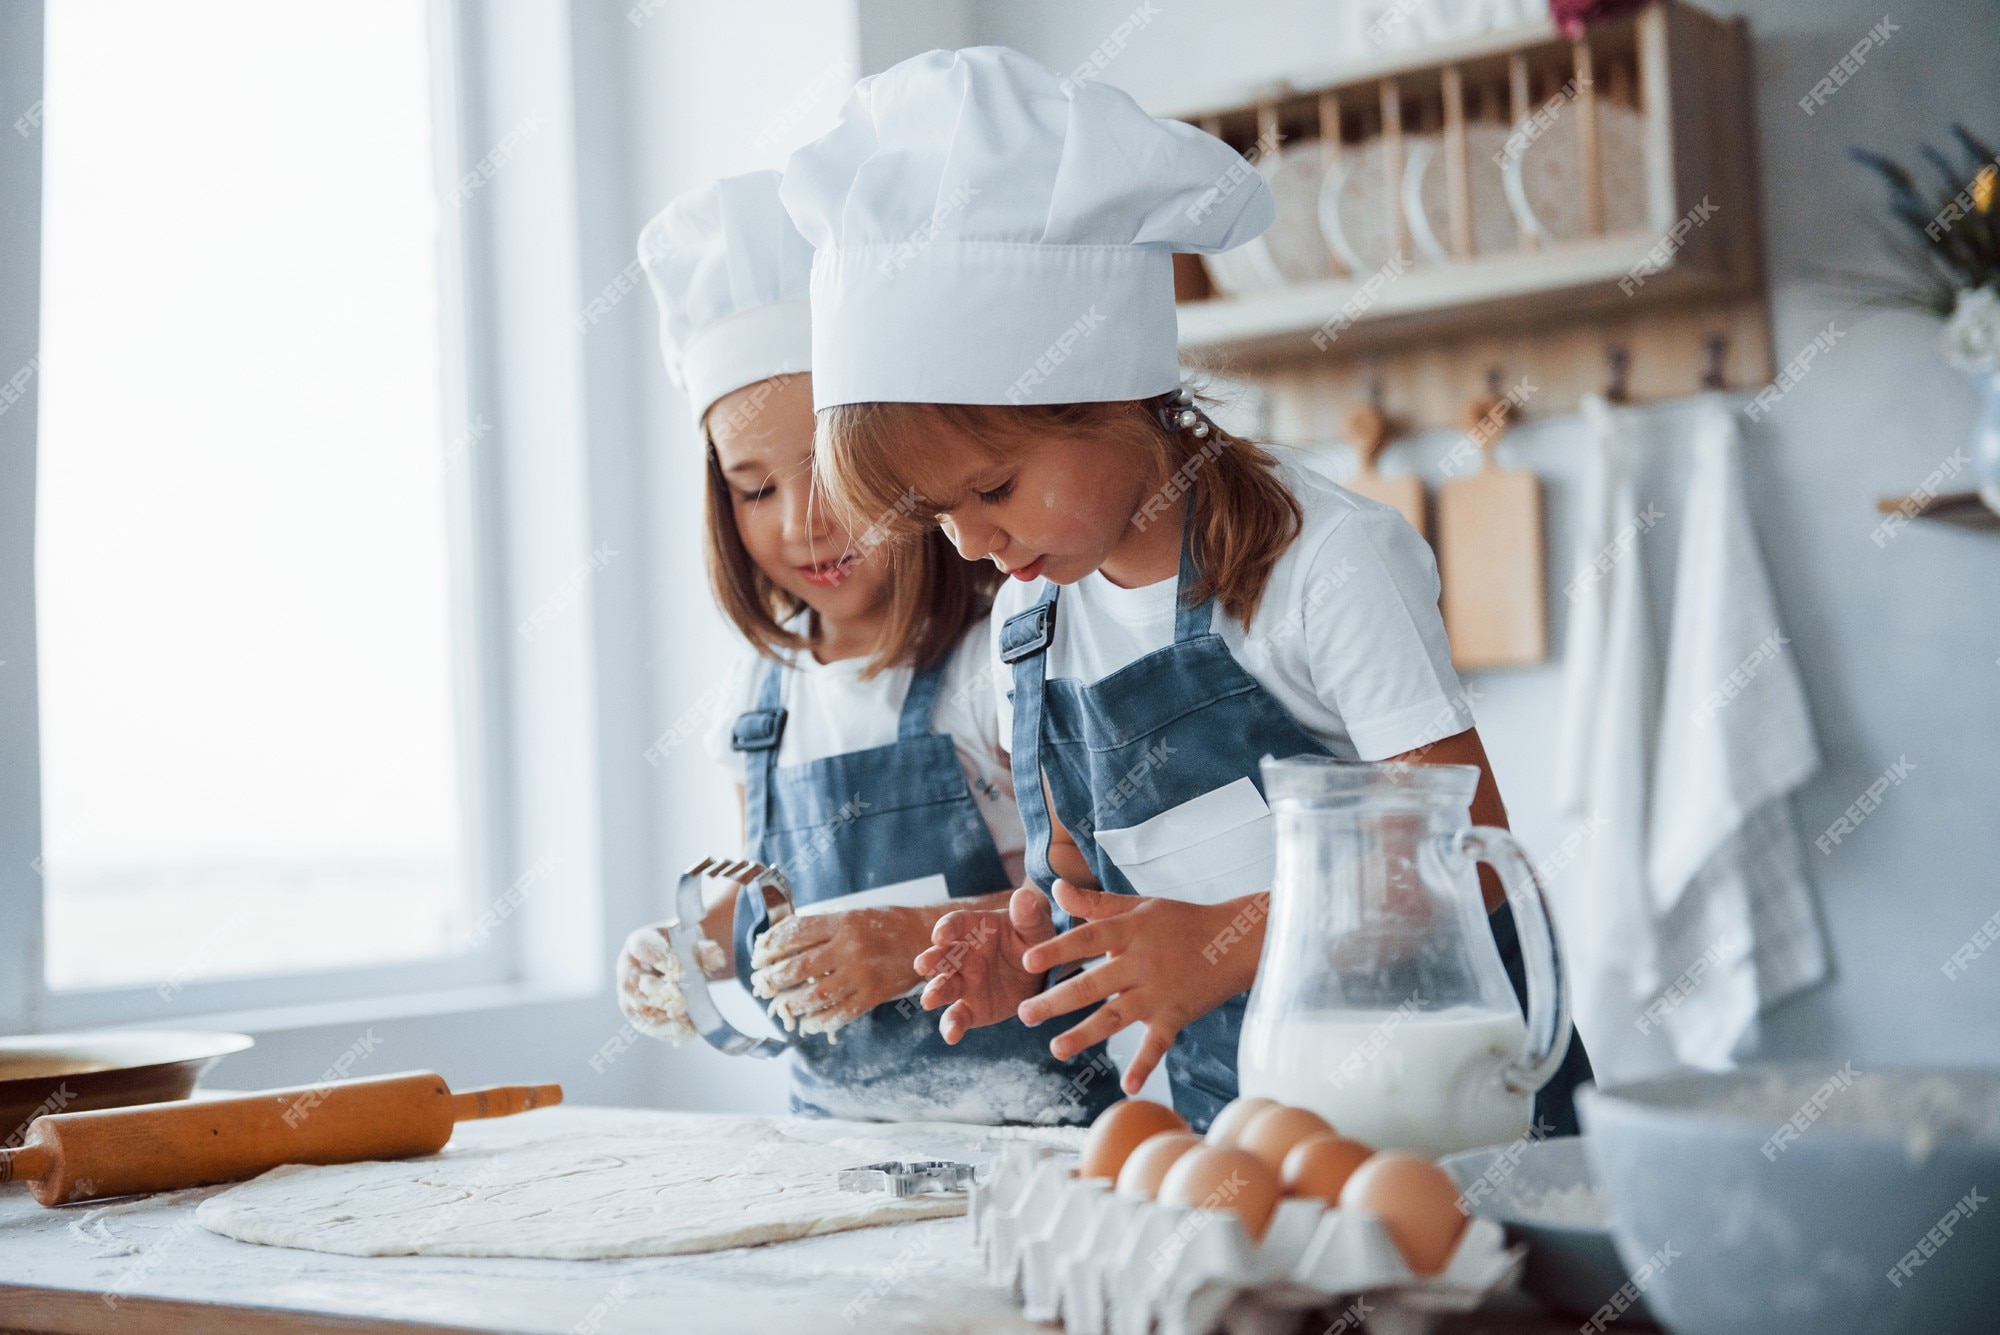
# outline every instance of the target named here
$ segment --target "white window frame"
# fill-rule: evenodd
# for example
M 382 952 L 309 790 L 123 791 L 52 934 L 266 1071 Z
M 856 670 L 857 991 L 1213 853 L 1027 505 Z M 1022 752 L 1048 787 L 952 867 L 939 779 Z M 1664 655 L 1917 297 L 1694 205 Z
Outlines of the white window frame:
M 601 124 L 579 133 L 574 21 L 567 0 L 512 0 L 505 6 L 430 0 L 440 78 L 434 79 L 442 196 L 475 171 L 442 257 L 447 441 L 477 439 L 447 474 L 456 565 L 454 645 L 469 883 L 496 919 L 483 947 L 460 959 L 188 983 L 164 1006 L 156 986 L 52 992 L 42 982 L 42 889 L 33 561 L 37 384 L 0 416 L 0 1034 L 115 1024 L 244 1028 L 260 1038 L 257 1052 L 230 1059 L 230 1073 L 258 1081 L 312 1078 L 359 1024 L 383 1023 L 413 1051 L 451 1042 L 471 1069 L 522 1079 L 521 1063 L 546 1053 L 539 1079 L 571 1073 L 619 1031 L 608 988 L 607 923 L 641 918 L 653 878 L 643 790 L 608 810 L 599 795 L 631 774 L 651 730 L 637 657 L 618 652 L 643 636 L 642 562 L 637 552 L 590 577 L 580 598 L 528 638 L 516 628 L 611 535 L 634 532 L 628 453 L 591 446 L 612 433 L 603 419 L 590 432 L 586 400 L 615 350 L 587 349 L 577 318 L 583 309 L 580 216 L 601 200 L 616 163 L 578 160 L 577 145 L 605 141 Z M 0 12 L 0 134 L 12 139 L 0 152 L 0 340 L 0 384 L 34 357 L 39 338 L 41 171 L 39 131 L 16 138 L 11 119 L 42 99 L 43 14 L 41 0 L 11 0 Z M 645 1063 L 629 1063 L 616 1080 L 594 1080 L 600 1101 L 632 1094 Z M 546 857 L 554 869 L 512 896 L 515 878 Z M 515 148 L 500 162 L 495 151 L 511 133 Z M 599 626 L 617 627 L 607 655 Z

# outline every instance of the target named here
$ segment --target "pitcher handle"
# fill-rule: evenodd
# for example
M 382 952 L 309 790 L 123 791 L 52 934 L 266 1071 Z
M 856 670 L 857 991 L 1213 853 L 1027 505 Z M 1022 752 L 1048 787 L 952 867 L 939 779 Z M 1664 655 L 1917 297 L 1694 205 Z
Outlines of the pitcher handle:
M 1502 1073 L 1505 1084 L 1515 1094 L 1533 1094 L 1551 1079 L 1563 1060 L 1572 1032 L 1570 1000 L 1561 965 L 1560 946 L 1540 879 L 1511 832 L 1497 827 L 1476 826 L 1462 830 L 1454 837 L 1457 850 L 1466 857 L 1490 865 L 1500 878 L 1507 900 L 1513 907 L 1524 961 L 1528 998 L 1525 1041 L 1520 1056 Z

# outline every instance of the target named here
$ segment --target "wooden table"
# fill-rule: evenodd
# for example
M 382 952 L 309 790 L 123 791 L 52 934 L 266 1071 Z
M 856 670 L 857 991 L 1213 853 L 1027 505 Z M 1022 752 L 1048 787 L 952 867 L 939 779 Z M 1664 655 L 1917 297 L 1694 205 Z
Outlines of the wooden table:
M 240 1243 L 208 1232 L 193 1221 L 194 1206 L 221 1187 L 44 1210 L 17 1184 L 0 1185 L 0 1330 L 74 1332 L 392 1331 L 532 1332 L 538 1335 L 657 1335 L 658 1331 L 798 1335 L 810 1331 L 936 1332 L 954 1335 L 1046 1335 L 1053 1329 L 1023 1320 L 1007 1295 L 983 1282 L 964 1219 L 935 1220 L 697 1256 L 601 1261 L 553 1261 L 436 1257 L 357 1257 Z M 498 1144 L 548 1132 L 556 1123 L 582 1132 L 629 1127 L 648 1113 L 566 1106 L 520 1118 L 462 1125 L 454 1144 Z M 1452 1327 L 1466 1334 L 1553 1335 L 1575 1331 L 1575 1322 L 1545 1319 L 1518 1304 L 1502 1304 L 1489 1318 Z

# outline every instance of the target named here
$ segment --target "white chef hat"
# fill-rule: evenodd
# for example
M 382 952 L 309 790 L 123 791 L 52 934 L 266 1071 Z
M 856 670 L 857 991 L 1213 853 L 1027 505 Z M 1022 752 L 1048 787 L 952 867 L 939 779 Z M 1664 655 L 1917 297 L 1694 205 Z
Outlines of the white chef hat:
M 794 226 L 778 198 L 779 173 L 764 170 L 720 180 L 678 196 L 643 228 L 637 250 L 659 307 L 662 355 L 669 373 L 688 398 L 698 425 L 715 400 L 735 389 L 782 374 L 811 369 L 809 290 L 812 249 Z
M 1260 174 L 1224 142 L 1188 124 L 1152 119 L 1123 91 L 1099 83 L 1064 80 L 1013 49 L 981 47 L 919 55 L 856 84 L 834 129 L 792 156 L 780 191 L 785 205 L 816 251 L 812 279 L 815 407 L 870 401 L 996 404 L 1091 402 L 1146 398 L 1179 384 L 1171 253 L 1212 253 L 1238 246 L 1271 225 L 1275 209 Z

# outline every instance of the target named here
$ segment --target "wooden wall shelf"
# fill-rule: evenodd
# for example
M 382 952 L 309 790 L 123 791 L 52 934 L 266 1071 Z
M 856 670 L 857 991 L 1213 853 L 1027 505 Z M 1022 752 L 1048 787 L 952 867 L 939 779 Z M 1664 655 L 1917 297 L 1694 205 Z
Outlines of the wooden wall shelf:
M 1383 286 L 1368 312 L 1337 331 L 1331 348 L 1316 346 L 1312 336 L 1341 315 L 1362 285 L 1345 278 L 1241 298 L 1220 298 L 1184 303 L 1179 307 L 1180 345 L 1184 356 L 1196 363 L 1237 365 L 1338 359 L 1500 323 L 1633 314 L 1633 303 L 1616 286 L 1656 243 L 1650 235 L 1594 238 L 1547 252 L 1525 252 L 1455 265 L 1418 266 Z M 1642 310 L 1667 298 L 1677 302 L 1732 295 L 1740 285 L 1683 266 L 1654 275 L 1647 284 L 1658 289 L 1638 305 Z
M 1334 193 L 1336 212 L 1379 197 L 1384 217 L 1360 210 L 1391 258 L 1385 267 L 1358 267 L 1330 246 L 1325 278 L 1274 282 L 1273 262 L 1213 264 L 1201 271 L 1180 257 L 1180 345 L 1189 364 L 1250 380 L 1286 402 L 1277 411 L 1338 435 L 1351 409 L 1372 398 L 1400 432 L 1458 426 L 1466 403 L 1489 389 L 1493 377 L 1536 386 L 1524 409 L 1533 416 L 1569 411 L 1584 392 L 1605 389 L 1611 349 L 1624 355 L 1628 400 L 1680 397 L 1716 383 L 1740 389 L 1766 384 L 1775 370 L 1763 284 L 1747 26 L 1674 0 L 1660 0 L 1573 43 L 1541 23 L 1260 87 L 1229 103 L 1217 98 L 1172 112 L 1226 138 L 1271 175 L 1313 144 L 1330 177 L 1358 163 L 1398 183 L 1417 144 L 1446 181 L 1420 218 L 1428 243 L 1418 246 L 1406 203 L 1421 187 Z M 1569 227 L 1540 230 L 1514 222 L 1504 248 L 1473 226 L 1476 201 L 1490 220 L 1498 168 L 1479 152 L 1503 133 L 1543 158 L 1541 190 L 1560 180 Z M 1217 295 L 1207 275 L 1220 274 L 1232 295 Z M 1280 207 L 1303 208 L 1297 185 Z
M 1624 402 L 1651 403 L 1687 397 L 1708 388 L 1741 389 L 1768 383 L 1774 374 L 1769 351 L 1767 311 L 1760 300 L 1666 305 L 1601 321 L 1559 317 L 1512 323 L 1491 331 L 1435 335 L 1378 353 L 1317 361 L 1202 363 L 1206 369 L 1254 383 L 1270 401 L 1274 430 L 1281 439 L 1297 442 L 1341 440 L 1354 407 L 1380 400 L 1394 436 L 1462 427 L 1466 404 L 1491 392 L 1516 395 L 1516 419 L 1549 418 L 1570 413 L 1587 394 L 1603 394 L 1618 372 L 1609 362 L 1612 350 L 1625 354 Z M 1721 338 L 1719 386 L 1709 380 L 1708 339 Z
M 1910 518 L 1935 521 L 1980 531 L 2000 531 L 2000 515 L 1985 505 L 1976 491 L 1908 497 L 1886 497 L 1877 502 L 1877 512 L 1884 515 L 1900 513 Z

